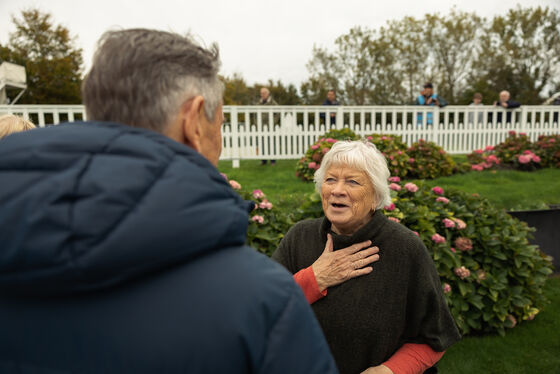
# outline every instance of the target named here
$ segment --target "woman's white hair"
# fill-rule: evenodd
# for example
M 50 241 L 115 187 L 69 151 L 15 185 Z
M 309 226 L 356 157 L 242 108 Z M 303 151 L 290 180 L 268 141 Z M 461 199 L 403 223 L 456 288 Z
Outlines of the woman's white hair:
M 314 173 L 314 180 L 317 191 L 320 192 L 326 173 L 332 165 L 341 165 L 351 167 L 355 169 L 363 171 L 369 178 L 372 183 L 377 203 L 376 209 L 380 209 L 391 204 L 390 191 L 388 185 L 388 179 L 390 175 L 386 159 L 376 147 L 374 144 L 366 140 L 359 141 L 339 141 L 333 144 L 332 149 L 324 156 L 320 168 Z

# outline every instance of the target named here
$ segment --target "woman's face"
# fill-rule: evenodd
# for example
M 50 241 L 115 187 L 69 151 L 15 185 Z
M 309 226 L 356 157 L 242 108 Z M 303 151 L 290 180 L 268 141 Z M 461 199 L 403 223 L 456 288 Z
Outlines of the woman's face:
M 332 224 L 332 230 L 336 233 L 343 235 L 350 235 L 368 222 L 375 208 L 376 204 L 373 187 L 371 181 L 363 171 L 343 165 L 333 165 L 327 171 L 325 175 L 321 190 L 322 205 L 325 215 Z

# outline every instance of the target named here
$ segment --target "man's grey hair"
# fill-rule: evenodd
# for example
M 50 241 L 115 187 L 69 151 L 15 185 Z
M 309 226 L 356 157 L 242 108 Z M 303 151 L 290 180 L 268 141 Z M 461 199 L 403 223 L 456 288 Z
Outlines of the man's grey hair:
M 333 144 L 330 151 L 324 156 L 320 168 L 314 173 L 314 180 L 317 191 L 320 192 L 326 174 L 330 167 L 334 165 L 350 167 L 364 172 L 368 177 L 372 183 L 377 204 L 376 209 L 380 209 L 391 204 L 391 199 L 388 181 L 390 174 L 385 157 L 381 153 L 374 144 L 366 140 L 358 141 L 339 141 Z
M 103 34 L 98 43 L 98 47 L 93 60 L 93 64 L 82 85 L 82 94 L 88 120 L 120 122 L 131 126 L 145 128 L 163 132 L 179 111 L 182 103 L 198 95 L 204 98 L 204 109 L 206 117 L 213 123 L 216 111 L 222 101 L 224 87 L 217 74 L 220 66 L 219 50 L 216 44 L 212 44 L 208 49 L 203 48 L 189 37 L 169 32 L 145 29 L 130 29 L 126 30 L 110 31 Z

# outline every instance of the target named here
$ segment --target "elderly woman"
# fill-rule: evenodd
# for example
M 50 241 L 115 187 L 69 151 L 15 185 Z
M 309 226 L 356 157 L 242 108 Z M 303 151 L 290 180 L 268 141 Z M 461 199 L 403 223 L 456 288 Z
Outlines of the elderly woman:
M 321 325 L 341 373 L 346 374 L 369 373 L 412 373 L 437 372 L 432 367 L 441 357 L 446 349 L 461 338 L 443 296 L 440 281 L 431 257 L 420 239 L 406 227 L 387 219 L 380 209 L 391 203 L 387 181 L 389 174 L 385 158 L 370 142 L 337 142 L 325 157 L 315 176 L 316 187 L 321 195 L 324 218 L 303 221 L 291 227 L 272 257 L 291 271 L 304 290 Z

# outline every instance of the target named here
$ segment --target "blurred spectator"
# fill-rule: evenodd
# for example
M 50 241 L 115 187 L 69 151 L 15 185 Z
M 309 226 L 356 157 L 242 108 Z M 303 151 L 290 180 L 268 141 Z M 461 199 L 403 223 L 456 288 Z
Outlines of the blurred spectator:
M 511 123 L 512 113 L 511 109 L 519 108 L 521 104 L 515 101 L 510 99 L 510 93 L 505 90 L 500 92 L 499 96 L 499 100 L 494 102 L 494 107 L 507 109 L 506 114 L 506 123 L 509 124 Z M 496 111 L 496 123 L 502 123 L 502 115 L 503 111 Z M 488 116 L 489 116 L 488 121 L 489 123 L 493 121 L 493 113 L 489 113 Z
M 473 100 L 471 104 L 468 105 L 470 106 L 483 106 L 482 101 L 482 95 L 479 93 L 475 93 L 473 96 Z M 483 121 L 483 115 L 482 111 L 478 111 L 477 119 L 477 123 L 482 123 Z M 473 123 L 474 121 L 474 112 L 469 112 L 468 115 L 468 123 Z
M 260 98 L 256 105 L 278 105 L 276 101 L 272 97 L 268 88 L 262 87 L 260 91 Z M 262 118 L 262 122 L 263 128 L 265 125 L 269 125 L 269 118 L 268 113 L 263 113 Z M 268 142 L 269 149 L 274 146 L 270 138 L 263 140 Z M 267 165 L 267 159 L 261 159 L 261 165 Z M 272 159 L 270 161 L 271 165 L 275 165 L 276 160 Z M 269 126 L 269 130 L 273 130 L 274 125 Z M 279 118 L 275 115 L 273 121 L 275 121 Z
M 431 82 L 427 82 L 423 87 L 424 88 L 419 95 L 416 100 L 416 105 L 436 106 L 443 107 L 448 105 L 447 101 L 441 97 L 434 93 L 433 86 Z M 433 123 L 433 113 L 427 113 L 426 124 L 431 126 Z M 423 117 L 422 113 L 417 113 L 417 124 L 421 126 L 423 123 Z
M 7 115 L 0 116 L 0 139 L 1 139 L 11 134 L 16 132 L 20 132 L 30 130 L 37 127 L 31 122 L 19 116 L 11 114 Z
M 327 98 L 325 100 L 322 105 L 331 106 L 336 106 L 340 105 L 339 101 L 336 98 L 336 93 L 334 89 L 330 89 L 327 94 Z M 329 113 L 330 119 L 330 124 L 335 124 L 336 122 L 336 112 L 331 112 Z M 325 118 L 325 113 L 321 113 L 320 116 L 323 121 Z

